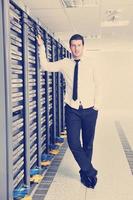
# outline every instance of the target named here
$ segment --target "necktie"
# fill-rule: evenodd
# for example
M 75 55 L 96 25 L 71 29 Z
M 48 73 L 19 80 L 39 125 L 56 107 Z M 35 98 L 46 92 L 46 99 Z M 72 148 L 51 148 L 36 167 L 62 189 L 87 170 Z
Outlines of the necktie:
M 78 95 L 77 93 L 78 93 L 77 89 L 78 90 L 77 86 L 78 88 L 78 64 L 80 60 L 75 60 L 75 67 L 74 71 L 73 84 L 73 98 L 72 96 L 73 100 L 76 100 Z

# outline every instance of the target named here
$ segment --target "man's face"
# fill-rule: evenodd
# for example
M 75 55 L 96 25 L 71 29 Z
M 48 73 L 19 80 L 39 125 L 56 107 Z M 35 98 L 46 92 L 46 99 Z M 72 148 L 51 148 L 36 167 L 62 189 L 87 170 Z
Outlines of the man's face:
M 82 42 L 82 40 L 72 40 L 70 46 L 71 51 L 74 58 L 76 59 L 80 59 L 83 53 L 84 46 Z

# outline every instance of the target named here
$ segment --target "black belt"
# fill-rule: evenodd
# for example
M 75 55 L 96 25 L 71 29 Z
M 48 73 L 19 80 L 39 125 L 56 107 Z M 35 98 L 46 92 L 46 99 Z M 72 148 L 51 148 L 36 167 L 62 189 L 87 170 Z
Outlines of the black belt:
M 84 105 L 80 104 L 78 109 L 80 110 L 84 109 L 84 110 L 88 109 L 92 109 L 94 106 L 89 107 L 87 108 L 83 108 L 83 106 Z
M 83 108 L 83 105 L 81 103 L 78 108 L 79 109 L 82 109 L 80 110 L 84 109 L 84 110 L 88 109 L 92 109 L 94 106 L 89 107 L 87 108 Z M 70 104 L 66 104 L 65 106 L 72 109 L 74 109 L 76 108 L 74 108 L 70 106 L 68 105 Z M 77 109 L 76 109 L 76 110 L 77 110 Z

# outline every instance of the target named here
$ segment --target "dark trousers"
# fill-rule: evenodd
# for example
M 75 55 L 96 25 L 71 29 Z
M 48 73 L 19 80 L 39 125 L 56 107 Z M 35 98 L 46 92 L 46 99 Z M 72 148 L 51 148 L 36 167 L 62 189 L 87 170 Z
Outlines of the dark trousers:
M 88 175 L 93 176 L 95 176 L 97 172 L 95 168 L 93 166 L 91 162 L 92 158 L 93 149 L 93 145 L 95 130 L 96 121 L 98 113 L 98 111 L 94 110 L 93 107 L 85 109 L 75 109 L 66 104 L 65 109 L 65 116 L 67 132 L 67 138 L 69 147 L 74 157 L 78 164 L 81 169 L 88 172 Z M 82 144 L 81 146 L 80 135 L 80 130 L 82 130 Z

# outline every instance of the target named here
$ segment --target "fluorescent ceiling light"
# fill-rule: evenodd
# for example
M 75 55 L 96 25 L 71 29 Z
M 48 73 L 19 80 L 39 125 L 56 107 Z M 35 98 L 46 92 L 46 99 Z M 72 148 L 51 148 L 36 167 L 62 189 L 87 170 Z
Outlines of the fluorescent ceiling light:
M 101 27 L 115 27 L 124 26 L 128 26 L 129 24 L 129 20 L 124 20 L 120 19 L 122 18 L 122 10 L 120 9 L 109 9 L 105 11 L 105 20 L 101 23 Z
M 129 25 L 129 21 L 127 20 L 123 20 L 121 21 L 105 21 L 101 23 L 101 27 L 115 27 L 128 26 Z
M 87 7 L 98 6 L 100 0 L 61 0 L 62 3 L 65 8 L 72 8 L 83 7 Z

